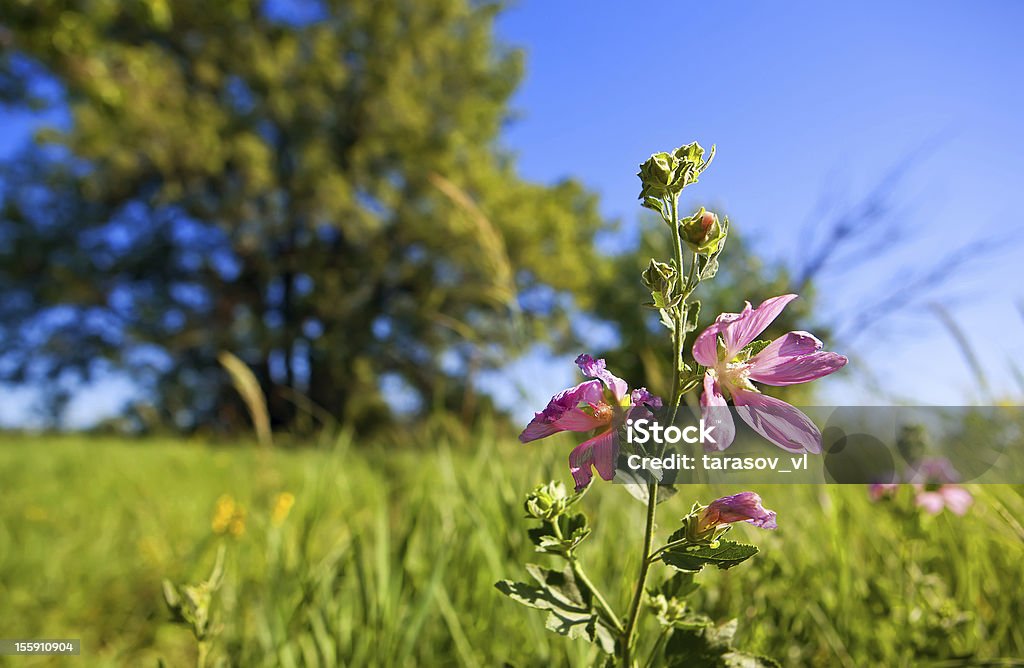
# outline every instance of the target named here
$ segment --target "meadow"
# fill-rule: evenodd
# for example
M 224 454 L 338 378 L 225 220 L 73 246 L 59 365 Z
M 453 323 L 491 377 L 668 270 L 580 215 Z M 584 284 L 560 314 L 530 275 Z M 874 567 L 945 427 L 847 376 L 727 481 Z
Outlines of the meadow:
M 306 448 L 265 448 L 152 438 L 135 441 L 116 437 L 4 435 L 0 447 L 0 636 L 82 638 L 82 658 L 0 657 L 0 665 L 177 666 L 195 663 L 195 643 L 187 629 L 172 623 L 161 593 L 161 581 L 196 582 L 207 576 L 219 544 L 226 545 L 226 581 L 217 598 L 218 635 L 214 654 L 237 666 L 514 666 L 589 665 L 599 658 L 591 644 L 566 641 L 544 629 L 543 617 L 506 599 L 492 585 L 501 578 L 523 579 L 522 562 L 532 556 L 521 504 L 525 491 L 552 478 L 568 481 L 565 459 L 571 438 L 526 446 L 486 425 L 470 434 L 442 427 L 425 427 L 420 433 L 358 444 L 345 434 Z M 778 516 L 777 532 L 739 526 L 735 531 L 763 551 L 741 569 L 701 572 L 696 602 L 717 620 L 739 619 L 738 646 L 775 657 L 786 666 L 1006 665 L 1024 654 L 1022 612 L 1024 489 L 1006 486 L 972 486 L 977 501 L 965 517 L 920 515 L 906 503 L 872 504 L 864 486 L 762 486 L 757 490 Z M 621 611 L 639 555 L 632 552 L 643 529 L 643 507 L 618 485 L 597 484 L 583 500 L 596 532 L 581 550 L 592 576 Z M 660 507 L 659 536 L 667 535 L 693 502 L 740 490 L 690 486 Z

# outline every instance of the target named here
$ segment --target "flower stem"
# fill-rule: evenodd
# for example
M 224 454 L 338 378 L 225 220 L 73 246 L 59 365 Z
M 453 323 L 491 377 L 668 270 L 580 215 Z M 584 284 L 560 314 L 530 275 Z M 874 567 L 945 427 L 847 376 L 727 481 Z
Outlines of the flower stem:
M 645 586 L 651 562 L 649 558 L 653 542 L 658 490 L 658 482 L 648 484 L 648 502 L 643 551 L 636 586 L 629 610 L 629 614 L 623 636 L 623 659 L 622 664 L 624 668 L 631 668 L 634 638 L 640 610 L 645 590 Z
M 602 594 L 585 573 L 576 555 L 570 550 L 565 555 L 575 577 L 592 593 L 594 600 L 597 604 L 598 612 L 603 614 L 607 622 L 611 624 L 621 636 L 624 630 L 620 620 Z M 563 534 L 557 519 L 550 524 L 557 539 L 563 540 Z
M 648 485 L 647 511 L 643 549 L 637 581 L 630 607 L 623 637 L 622 664 L 624 668 L 632 668 L 632 661 L 635 637 L 649 569 L 654 560 L 652 554 L 659 483 L 655 481 Z M 672 339 L 673 357 L 671 368 L 673 373 L 671 398 L 672 406 L 670 422 L 674 422 L 678 408 L 682 398 L 681 385 L 681 377 L 682 359 L 685 335 L 684 318 L 686 299 L 693 290 L 695 280 L 696 258 L 695 256 L 684 286 L 684 300 L 676 309 Z M 670 223 L 677 276 L 683 277 L 683 251 L 678 220 L 678 194 L 674 194 L 670 201 Z
M 681 539 L 667 543 L 653 552 L 648 556 L 648 560 L 652 563 L 664 552 L 676 547 L 682 546 L 687 544 L 691 541 L 687 538 Z
M 685 297 L 683 301 L 676 309 L 672 339 L 673 357 L 671 368 L 673 376 L 671 397 L 672 403 L 671 422 L 674 422 L 680 395 L 680 379 L 681 358 L 684 335 L 684 327 Z M 678 195 L 674 195 L 670 202 L 670 210 L 672 235 L 677 276 L 681 279 L 683 272 L 683 261 L 682 242 L 678 227 Z M 685 289 L 688 287 L 690 280 L 688 277 Z
M 570 565 L 575 576 L 582 584 L 590 590 L 597 605 L 598 610 L 620 635 L 624 632 L 624 628 L 619 618 L 598 589 L 590 580 L 584 571 L 581 564 L 574 556 L 569 559 Z

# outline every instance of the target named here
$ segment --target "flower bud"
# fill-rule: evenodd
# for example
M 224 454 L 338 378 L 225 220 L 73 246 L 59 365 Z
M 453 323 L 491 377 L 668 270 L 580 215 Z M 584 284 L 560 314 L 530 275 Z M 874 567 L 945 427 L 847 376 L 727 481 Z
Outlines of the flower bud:
M 763 508 L 760 495 L 750 491 L 719 498 L 703 509 L 698 516 L 696 527 L 696 531 L 699 536 L 707 535 L 721 526 L 738 522 L 748 522 L 761 528 L 770 529 L 776 529 L 776 512 Z
M 642 272 L 642 283 L 650 290 L 655 308 L 665 308 L 673 304 L 677 275 L 675 268 L 671 265 L 651 259 L 648 268 Z
M 705 165 L 703 158 L 704 150 L 696 141 L 692 143 L 679 147 L 674 150 L 672 155 L 681 163 L 690 168 L 691 171 L 696 172 L 700 171 Z
M 653 155 L 641 165 L 638 174 L 642 183 L 640 199 L 651 197 L 655 198 L 668 196 L 679 190 L 674 188 L 679 180 L 680 172 L 680 163 L 674 155 L 664 152 L 660 152 Z
M 713 146 L 708 159 L 704 160 L 704 150 L 696 141 L 692 143 L 679 147 L 670 153 L 660 152 L 653 155 L 641 165 L 638 175 L 642 182 L 642 189 L 639 198 L 644 202 L 644 206 L 656 210 L 660 210 L 658 199 L 676 196 L 688 185 L 696 182 L 699 175 L 710 163 L 715 151 Z
M 569 504 L 569 497 L 565 487 L 561 482 L 553 481 L 545 485 L 540 485 L 528 494 L 524 505 L 527 515 L 532 518 L 544 520 L 552 520 L 564 513 Z
M 697 213 L 681 222 L 679 228 L 679 233 L 690 249 L 696 254 L 710 255 L 718 251 L 721 243 L 726 235 L 726 230 L 719 220 L 717 215 L 702 208 Z

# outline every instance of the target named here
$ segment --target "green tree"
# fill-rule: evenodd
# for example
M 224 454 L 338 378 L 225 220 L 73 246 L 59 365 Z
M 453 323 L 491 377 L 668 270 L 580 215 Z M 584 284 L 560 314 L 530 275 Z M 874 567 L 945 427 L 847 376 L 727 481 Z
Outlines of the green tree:
M 67 108 L 70 124 L 41 133 L 34 146 L 2 167 L 0 223 L 0 380 L 45 383 L 59 400 L 71 382 L 110 369 L 126 372 L 152 394 L 163 421 L 189 429 L 203 424 L 237 425 L 243 412 L 216 357 L 224 349 L 248 363 L 265 391 L 275 427 L 294 426 L 299 396 L 343 419 L 365 424 L 388 417 L 379 389 L 382 378 L 399 378 L 429 407 L 461 403 L 474 369 L 497 365 L 527 339 L 566 343 L 569 329 L 550 295 L 571 295 L 583 311 L 596 304 L 589 282 L 615 269 L 598 261 L 593 236 L 605 227 L 592 196 L 572 180 L 545 187 L 518 178 L 512 158 L 498 143 L 508 101 L 522 74 L 522 55 L 495 43 L 491 28 L 499 5 L 465 0 L 327 0 L 300 18 L 297 4 L 247 0 L 9 0 L 0 5 L 0 102 L 23 108 Z

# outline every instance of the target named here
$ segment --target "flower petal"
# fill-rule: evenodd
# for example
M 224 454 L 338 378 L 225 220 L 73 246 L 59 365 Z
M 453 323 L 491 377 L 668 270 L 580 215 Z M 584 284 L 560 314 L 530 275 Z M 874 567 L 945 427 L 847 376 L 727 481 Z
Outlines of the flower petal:
M 645 405 L 651 408 L 661 408 L 663 405 L 662 399 L 658 396 L 652 394 L 644 387 L 634 389 L 631 393 L 631 406 L 638 406 Z
M 609 481 L 614 478 L 617 453 L 617 442 L 614 430 L 609 430 L 579 444 L 569 454 L 569 466 L 578 492 L 589 484 L 593 476 L 591 468 L 595 466 L 602 478 Z
M 578 408 L 575 408 L 568 411 L 552 424 L 560 430 L 578 432 L 586 432 L 608 425 L 608 420 L 602 420 Z
M 737 522 L 748 522 L 756 526 L 767 529 L 777 529 L 776 513 L 763 507 L 761 497 L 756 493 L 747 491 L 713 500 L 701 513 L 698 526 L 701 531 L 720 526 Z
M 543 438 L 567 429 L 567 427 L 556 425 L 557 421 L 570 411 L 577 408 L 582 403 L 590 403 L 600 401 L 603 397 L 602 383 L 598 380 L 589 380 L 554 396 L 543 411 L 537 412 L 532 420 L 519 436 L 519 440 L 524 443 Z
M 569 458 L 569 468 L 575 482 L 575 490 L 578 492 L 584 488 L 590 483 L 593 476 L 592 470 L 593 456 L 593 449 L 586 441 L 576 446 L 570 453 Z
M 938 491 L 925 491 L 917 494 L 915 498 L 916 505 L 930 514 L 935 515 L 939 514 L 942 510 L 945 504 L 944 498 Z
M 702 420 L 705 424 L 715 429 L 714 438 L 714 443 L 705 441 L 704 446 L 705 451 L 722 451 L 729 447 L 735 438 L 735 426 L 733 418 L 726 401 L 722 393 L 716 376 L 711 373 L 705 373 L 704 380 L 704 390 L 700 398 Z
M 938 490 L 944 500 L 946 508 L 955 514 L 960 516 L 964 515 L 973 503 L 973 496 L 965 489 L 956 485 L 945 485 Z
M 716 324 L 712 324 L 697 336 L 693 345 L 692 351 L 694 358 L 699 364 L 710 368 L 715 366 L 718 362 L 717 355 L 717 336 L 721 328 Z
M 733 389 L 732 394 L 737 413 L 752 428 L 764 437 L 787 451 L 796 452 L 806 452 L 817 454 L 821 452 L 822 438 L 817 426 L 801 411 L 785 402 L 751 390 Z
M 779 337 L 751 359 L 750 379 L 765 384 L 779 386 L 807 382 L 830 374 L 846 365 L 849 359 L 837 353 L 821 351 L 822 342 L 808 332 L 794 331 Z
M 621 400 L 626 394 L 628 387 L 625 381 L 615 376 L 606 369 L 606 363 L 604 359 L 600 359 L 596 360 L 589 355 L 585 354 L 580 354 L 575 361 L 585 376 L 600 379 L 612 393 L 616 400 Z
M 752 308 L 748 301 L 742 313 L 722 313 L 716 320 L 716 325 L 720 326 L 719 332 L 722 336 L 730 359 L 751 342 L 760 334 L 777 318 L 788 303 L 797 298 L 796 294 L 789 294 L 767 299 L 756 308 Z
M 604 480 L 609 481 L 614 478 L 618 454 L 618 445 L 615 430 L 609 430 L 587 441 L 592 445 L 594 466 Z

